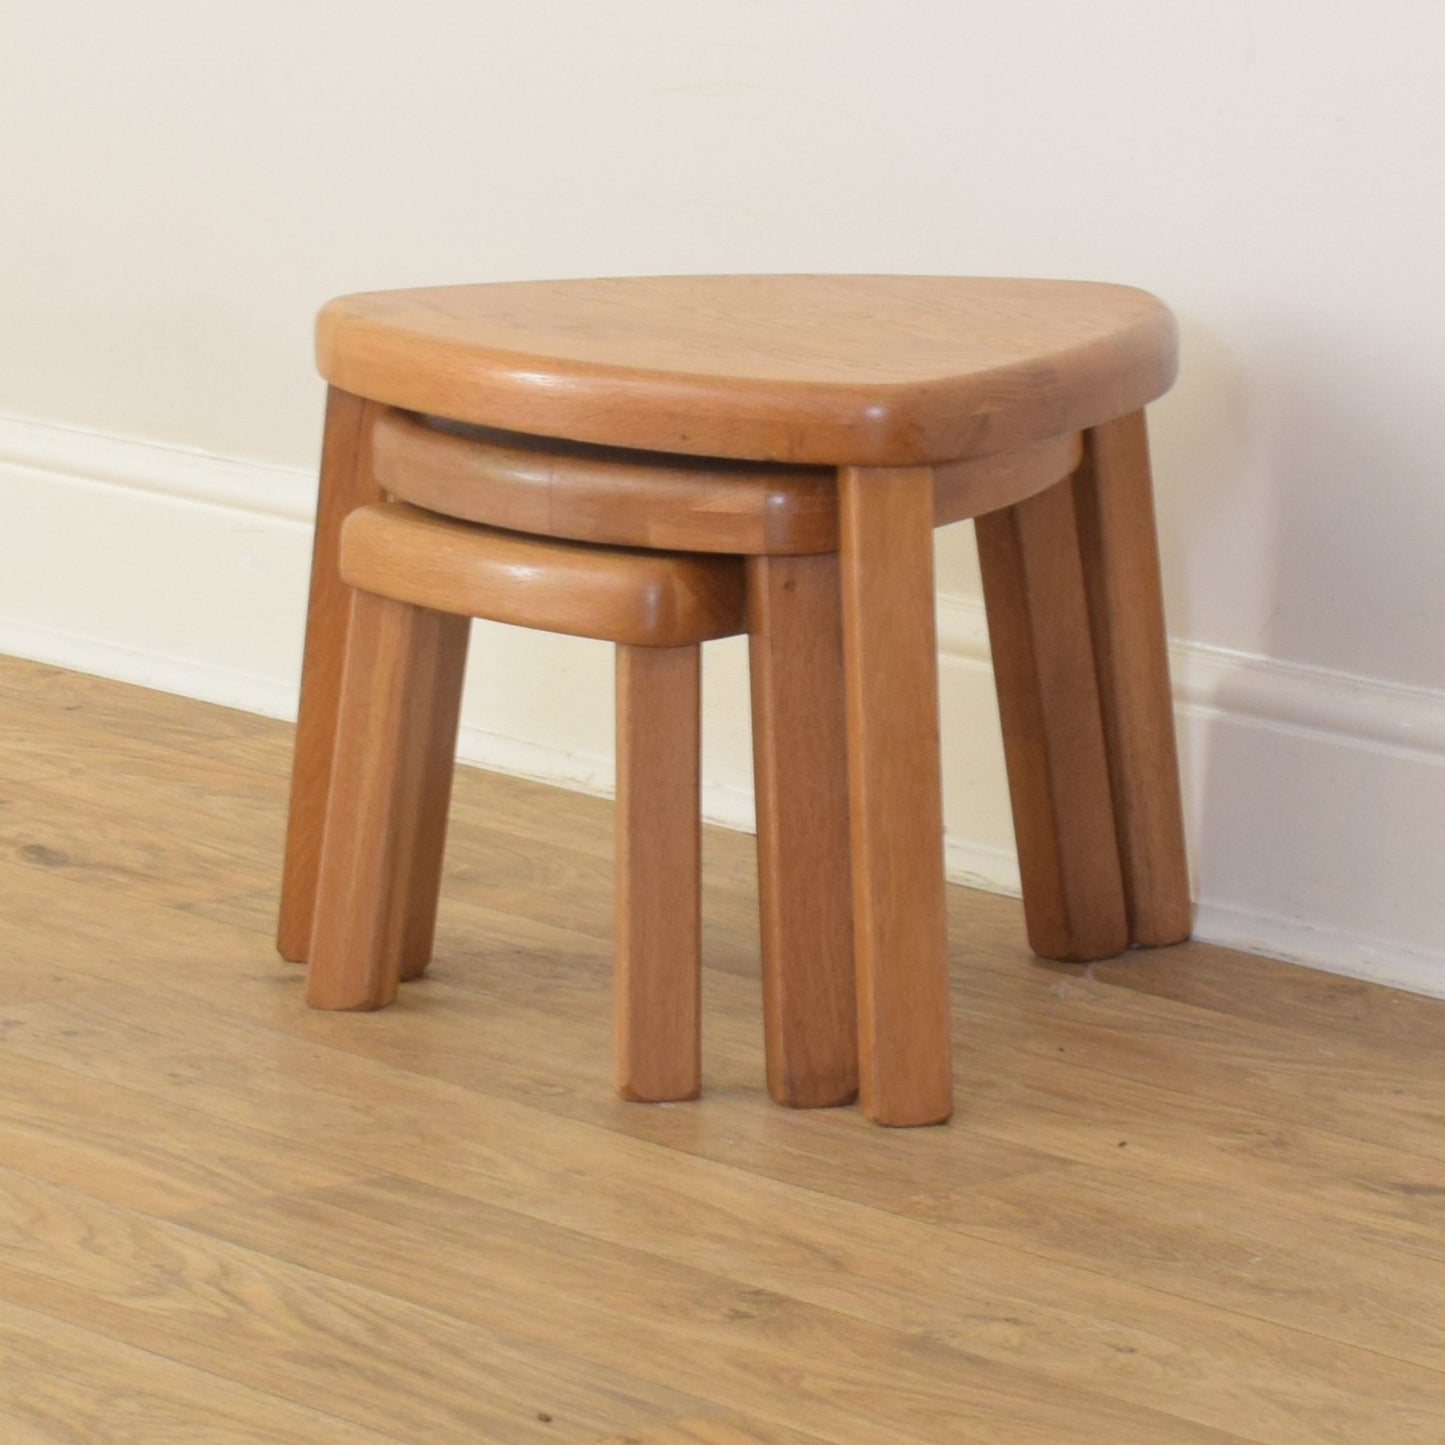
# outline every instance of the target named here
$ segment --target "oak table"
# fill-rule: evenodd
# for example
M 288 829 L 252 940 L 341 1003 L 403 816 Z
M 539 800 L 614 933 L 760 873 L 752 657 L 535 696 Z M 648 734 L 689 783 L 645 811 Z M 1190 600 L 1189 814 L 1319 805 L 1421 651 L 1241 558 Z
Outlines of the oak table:
M 1177 360 L 1174 322 L 1162 303 L 1135 288 L 1076 282 L 939 277 L 719 276 L 510 283 L 376 293 L 333 300 L 318 318 L 318 366 L 331 384 L 280 935 L 283 954 L 304 957 L 324 801 L 303 759 L 330 754 L 346 608 L 335 555 L 344 515 L 384 495 L 373 461 L 387 418 L 404 426 L 431 417 L 466 426 L 506 432 L 553 477 L 590 446 L 661 459 L 699 458 L 725 481 L 729 464 L 824 470 L 837 561 L 808 582 L 778 570 L 777 598 L 804 592 L 824 632 L 840 603 L 861 1105 L 873 1120 L 894 1125 L 939 1122 L 952 1110 L 931 532 L 937 520 L 976 516 L 1031 946 L 1043 956 L 1086 959 L 1187 937 L 1190 919 L 1144 408 L 1171 385 Z M 594 519 L 580 540 L 616 540 Z

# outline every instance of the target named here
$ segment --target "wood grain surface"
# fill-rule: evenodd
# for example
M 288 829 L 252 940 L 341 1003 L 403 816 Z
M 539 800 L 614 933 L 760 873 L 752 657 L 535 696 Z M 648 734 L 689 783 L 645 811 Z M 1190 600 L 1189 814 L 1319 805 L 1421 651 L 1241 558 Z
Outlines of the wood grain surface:
M 786 555 L 831 552 L 839 547 L 835 469 L 661 455 L 542 439 L 423 417 L 379 407 L 370 449 L 374 474 L 394 498 L 449 516 L 534 535 L 570 538 L 611 545 L 745 555 Z M 1000 453 L 956 461 L 934 469 L 934 524 L 943 525 L 1014 503 L 1073 473 L 1082 452 L 1079 434 L 1066 433 Z
M 425 608 L 543 630 L 637 645 L 671 647 L 732 635 L 745 630 L 743 570 L 739 559 L 602 547 L 555 539 L 532 537 L 442 517 L 402 503 L 382 503 L 357 509 L 348 517 L 342 532 L 341 573 L 350 586 Z
M 760 946 L 768 1087 L 775 1101 L 792 1107 L 823 1107 L 851 1102 L 858 1092 L 858 1049 L 840 595 L 837 556 L 748 558 L 750 681 L 754 724 L 753 751 L 758 842 Z
M 582 445 L 462 425 L 383 408 L 374 435 L 376 473 L 393 496 L 435 512 L 534 535 L 569 537 L 612 545 L 735 554 L 790 554 L 837 550 L 836 478 L 832 469 L 682 457 Z
M 1017 505 L 977 518 L 976 533 L 1030 943 L 1041 957 L 1078 962 L 1108 958 L 1125 950 L 1130 938 L 1110 782 L 1071 483 L 1066 481 Z
M 370 465 L 370 441 L 376 406 L 335 388 L 328 389 L 306 628 L 299 719 L 294 751 L 289 817 L 276 943 L 282 956 L 297 963 L 306 960 L 310 943 L 350 607 L 350 591 L 342 582 L 339 571 L 341 529 L 354 508 L 382 500 L 382 492 Z
M 750 1424 L 740 1426 L 718 1416 L 706 1419 L 676 1422 L 655 1430 L 610 1437 L 597 1445 L 810 1445 L 817 1437 L 803 1435 L 797 1432 L 765 1428 Z
M 284 725 L 35 665 L 0 662 L 0 1440 L 30 1442 L 562 1442 L 583 1445 L 878 1445 L 878 1441 L 1436 1445 L 1445 1435 L 1445 1004 L 1192 943 L 1086 968 L 1033 961 L 1015 900 L 947 890 L 958 1112 L 946 1128 L 900 1132 L 871 1128 L 856 1110 L 783 1111 L 765 1096 L 751 839 L 707 830 L 703 911 L 706 1056 L 701 1100 L 662 1108 L 624 1103 L 609 1091 L 612 807 L 605 801 L 461 769 L 433 968 L 382 1014 L 321 1014 L 304 1007 L 300 975 L 270 945 L 291 736 Z
M 616 729 L 617 781 L 614 998 L 615 1078 L 623 1098 L 659 1102 L 693 1099 L 701 1088 L 701 763 L 701 651 L 699 647 L 642 648 L 623 645 L 616 648 Z
M 358 591 L 354 595 L 307 981 L 307 999 L 315 1008 L 375 1010 L 395 998 L 407 949 L 432 932 L 427 917 L 435 908 L 452 775 L 434 757 L 438 733 L 453 739 L 469 619 Z M 408 971 L 414 975 L 419 961 L 413 950 Z
M 928 464 L 993 453 L 1073 432 L 1137 410 L 1167 390 L 1176 370 L 1175 321 L 1157 299 L 1133 288 L 1084 282 L 917 276 L 698 276 L 510 283 L 382 292 L 338 298 L 322 309 L 317 326 L 318 369 L 335 387 L 409 410 L 528 434 L 686 455 L 881 467 Z
M 840 508 L 845 547 L 840 557 L 859 1038 L 860 1106 L 874 1121 L 894 1125 L 938 1123 L 950 1116 L 952 1103 L 942 849 L 943 832 L 933 579 L 932 480 L 927 468 L 873 471 L 849 467 L 840 474 Z
M 1177 943 L 1190 935 L 1192 915 L 1159 558 L 1154 511 L 1146 419 L 1142 411 L 1094 428 L 1087 434 L 1084 463 L 1074 481 L 1084 566 L 1132 941 L 1147 946 Z

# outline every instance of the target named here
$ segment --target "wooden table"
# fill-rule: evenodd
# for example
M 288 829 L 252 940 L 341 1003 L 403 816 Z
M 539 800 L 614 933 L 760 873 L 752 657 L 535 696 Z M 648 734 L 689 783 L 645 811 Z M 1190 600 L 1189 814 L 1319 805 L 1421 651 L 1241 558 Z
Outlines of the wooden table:
M 983 489 L 970 500 L 978 532 L 1032 946 L 1049 957 L 1095 957 L 1188 936 L 1189 905 L 1143 406 L 1169 387 L 1177 365 L 1174 321 L 1156 298 L 1131 288 L 1075 282 L 916 277 L 726 276 L 511 283 L 376 293 L 333 300 L 318 319 L 318 364 L 330 387 L 280 943 L 283 954 L 304 957 L 309 926 L 305 893 L 324 812 L 301 760 L 329 749 L 346 608 L 334 557 L 340 520 L 382 492 L 368 458 L 372 428 L 385 407 L 543 438 L 661 454 L 821 466 L 836 473 L 861 1103 L 871 1118 L 893 1125 L 942 1121 L 952 1110 L 932 554 L 936 479 L 960 463 L 1011 456 L 1051 440 L 1082 436 L 1082 462 L 1069 480 L 1039 491 L 1037 478 Z

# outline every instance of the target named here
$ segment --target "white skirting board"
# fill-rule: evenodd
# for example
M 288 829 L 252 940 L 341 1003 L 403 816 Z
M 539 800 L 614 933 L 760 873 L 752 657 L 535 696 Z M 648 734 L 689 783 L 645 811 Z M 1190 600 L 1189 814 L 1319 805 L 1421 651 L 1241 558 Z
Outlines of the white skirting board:
M 1445 997 L 1445 694 L 1179 641 L 1172 648 L 1200 938 Z M 0 417 L 0 651 L 279 717 L 294 716 L 314 489 L 309 473 Z M 606 645 L 477 625 L 459 751 L 466 762 L 600 793 L 612 788 L 611 659 Z M 982 607 L 971 598 L 944 596 L 939 605 L 947 867 L 955 880 L 1010 893 L 1018 888 Z M 735 639 L 709 646 L 705 688 L 704 812 L 713 822 L 752 827 L 745 642 Z

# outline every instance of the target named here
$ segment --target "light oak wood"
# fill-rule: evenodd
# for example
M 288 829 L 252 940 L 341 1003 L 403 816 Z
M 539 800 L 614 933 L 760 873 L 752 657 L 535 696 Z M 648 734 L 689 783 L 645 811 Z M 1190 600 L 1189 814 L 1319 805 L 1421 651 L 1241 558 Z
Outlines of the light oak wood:
M 743 1426 L 719 1419 L 702 1419 L 689 1421 L 681 1421 L 645 1433 L 611 1437 L 596 1445 L 808 1445 L 817 1438 L 799 1433 L 749 1425 Z
M 350 596 L 339 575 L 340 531 L 347 515 L 356 507 L 380 500 L 382 493 L 370 467 L 369 442 L 375 406 L 334 387 L 328 390 L 298 720 L 277 937 L 278 952 L 292 962 L 305 962 L 309 950 L 349 613 Z
M 825 552 L 837 549 L 836 501 L 833 469 L 667 455 L 586 445 L 464 425 L 383 408 L 374 436 L 377 474 L 394 497 L 442 514 L 536 535 L 569 537 L 612 545 L 737 554 Z
M 614 1023 L 616 1083 L 623 1097 L 644 1102 L 694 1099 L 701 1088 L 701 833 L 700 814 L 701 660 L 699 647 L 645 648 L 622 645 L 616 649 L 617 785 Z
M 394 1445 L 395 1437 L 351 1424 L 325 1409 L 298 1407 L 261 1389 L 249 1388 L 94 1331 L 66 1324 L 36 1310 L 0 1302 L 0 1430 L 7 1445 L 55 1445 L 60 1442 L 127 1442 L 192 1442 L 196 1445 Z
M 1060 1304 L 1059 1289 L 1077 1290 L 1093 1281 L 1105 1287 L 1105 1278 L 1087 1270 L 1071 1281 L 1068 1270 L 1038 1284 L 1040 1298 L 1033 1305 L 1025 1304 L 1031 1267 L 1023 1256 L 982 1246 L 963 1235 L 937 1236 L 929 1248 L 930 1231 L 912 1232 L 895 1216 L 899 1206 L 940 1211 L 941 1196 L 931 1193 L 926 1200 L 903 1200 L 898 1197 L 900 1158 L 879 1157 L 874 1164 L 881 1199 L 893 1202 L 835 1217 L 826 1192 L 807 1197 L 807 1208 L 800 1210 L 797 1229 L 771 1225 L 768 1250 L 760 1251 L 748 1241 L 756 1234 L 757 1222 L 787 1202 L 787 1193 L 778 1194 L 757 1172 L 725 1171 L 702 1174 L 687 1168 L 687 1155 L 641 1146 L 629 1152 L 628 1183 L 635 1191 L 632 1208 L 616 1208 L 621 1196 L 594 1188 L 576 1190 L 577 1174 L 599 1182 L 607 1178 L 606 1153 L 596 1157 L 584 1147 L 593 1131 L 570 1129 L 558 1119 L 552 1127 L 562 1130 L 547 1177 L 536 1179 L 535 1197 L 544 1217 L 571 1219 L 569 1230 L 581 1229 L 583 1214 L 592 1222 L 588 1234 L 600 1228 L 625 1247 L 631 1246 L 636 1197 L 658 1201 L 653 1214 L 661 1235 L 652 1248 L 680 1248 L 700 1260 L 751 1262 L 761 1289 L 776 1291 L 780 1272 L 785 1270 L 790 1294 L 797 1290 L 832 1299 L 834 1308 L 851 1308 L 877 1323 L 880 1309 L 910 1328 L 933 1328 L 924 1322 L 939 1316 L 919 1310 L 947 1312 L 960 1339 L 972 1335 L 992 1358 L 1007 1358 L 1011 1330 L 990 1339 L 989 1324 L 1008 1324 L 998 1319 L 1002 1300 L 1010 1311 L 1022 1311 L 1031 1318 L 1022 1338 L 1031 1340 L 1043 1327 L 1046 1337 L 1037 1339 L 1037 1359 L 1046 1359 L 1050 1353 L 1076 1354 L 1081 1370 L 1092 1350 L 1078 1348 L 1086 1338 L 1097 1346 L 1092 1379 L 1112 1356 L 1117 1359 L 1120 1340 L 1163 1370 L 1158 1386 L 1165 1389 L 1172 1373 L 1167 1362 L 1176 1355 L 1167 1342 L 1179 1323 L 1169 1324 L 1168 1296 L 1139 1291 L 1108 1299 L 1111 1285 L 1082 1306 L 1086 1313 L 1073 1315 Z M 457 1092 L 429 1093 L 403 1071 L 397 1077 L 407 1096 L 416 1095 L 413 1105 L 385 1109 L 357 1146 L 371 1157 L 407 1157 L 415 1168 L 422 1159 L 434 1159 L 435 1180 L 450 1187 L 480 1188 L 511 1209 L 517 1207 L 517 1171 L 498 1168 L 505 1159 L 526 1159 L 528 1177 L 542 1161 L 531 1110 L 520 1111 L 507 1129 L 507 1108 L 493 1099 L 487 1106 L 458 1111 L 460 1102 L 471 1096 Z M 1200 1337 L 1193 1351 L 1189 1351 L 1191 1392 L 1197 1400 L 1207 1382 L 1224 1385 L 1224 1397 L 1216 1402 L 1228 1412 L 1232 1392 L 1237 1410 L 1249 1410 L 1252 1400 L 1254 1413 L 1241 1418 L 1257 1418 L 1261 1407 L 1269 1417 L 1279 1412 L 1267 1402 L 1282 1388 L 1278 1362 L 1291 1347 L 1289 1337 L 1251 1330 L 1248 1317 L 1220 1315 Z M 368 1093 L 378 1082 L 341 1056 L 330 1055 L 330 1092 L 319 1086 L 328 1076 L 326 1050 L 311 1060 L 291 1049 L 285 1057 L 286 1068 L 309 1079 L 321 1095 L 316 1104 L 324 1116 L 314 1122 L 324 1139 L 327 1122 L 344 1121 L 348 1089 L 337 1086 L 355 1073 L 352 1086 Z M 1364 1409 L 1385 1409 L 1393 1422 L 1419 1409 L 1419 1377 L 1412 1384 L 1408 1372 L 1391 1376 L 1391 1387 L 1404 1390 L 1404 1397 L 1377 1396 L 1368 1403 L 1344 1390 L 1325 1387 L 1323 1394 L 1350 1419 L 1369 1419 Z M 398 1239 L 394 1221 L 404 1219 L 421 1231 L 429 1191 L 379 1205 L 394 1225 L 388 1230 L 398 1251 L 406 1251 L 406 1238 Z M 336 1214 L 318 1224 L 334 1240 L 333 1257 L 345 1249 L 360 1271 L 377 1252 L 363 1240 L 335 1227 Z M 236 1062 L 255 1041 L 230 1039 L 221 1031 L 216 1034 L 217 1057 L 226 1061 L 225 1076 L 235 1082 Z M 429 1097 L 439 1116 L 423 1142 L 405 1122 L 409 1107 L 422 1108 Z M 837 1138 L 832 1149 L 835 1185 L 839 1180 L 837 1167 L 851 1156 L 843 1141 L 850 1138 L 854 1149 L 866 1147 L 867 1137 L 854 1133 Z M 87 1041 L 94 1037 L 94 1017 L 70 1013 L 58 1025 L 76 1035 Z M 275 1231 L 275 1206 L 248 1212 L 250 1218 Z M 972 1196 L 971 1190 L 957 1194 L 955 1220 L 963 1227 Z M 1327 1227 L 1308 1210 L 1308 1185 L 1302 1176 L 1299 1200 L 1316 1229 Z M 1148 1372 L 1141 1378 L 1131 1375 L 1111 1381 L 1111 1388 L 1128 1389 L 1132 1380 L 1148 1389 Z M 461 1224 L 461 1231 L 477 1239 L 495 1237 L 474 1222 Z M 890 1254 L 894 1257 L 893 1275 L 901 1274 L 892 1287 L 884 1287 L 878 1273 L 881 1265 L 887 1279 Z M 1302 1362 L 1290 1353 L 1285 1378 L 1299 1381 Z M 723 1121 L 723 1143 L 742 1120 L 734 1110 Z M 1329 1355 L 1328 1342 L 1315 1338 L 1307 1349 L 1312 1356 Z M 1039 1306 L 1045 1299 L 1055 1314 L 1051 1325 L 1038 1318 Z M 1198 1209 L 1187 1206 L 1172 1219 L 1205 1219 Z M 273 1252 L 258 1234 L 243 1236 L 251 1247 Z M 1259 1304 L 1272 1297 L 1278 1285 L 1273 1281 L 1255 1296 Z M 154 1067 L 162 1072 L 174 1063 L 163 1052 L 156 1056 Z M 315 1247 L 302 1243 L 309 1266 L 319 1263 Z M 436 1246 L 445 1260 L 465 1245 Z M 1229 1177 L 1236 1181 L 1241 1167 L 1249 1174 L 1247 1158 L 1236 1164 Z M 1260 1195 L 1239 1202 L 1261 1212 Z M 641 1268 L 634 1249 L 622 1267 Z M 1205 1257 L 1213 1259 L 1214 1251 L 1202 1240 L 1197 1246 Z M 1042 1192 L 1050 1182 L 1034 1170 L 1036 1185 Z M 636 1168 L 654 1160 L 657 1168 L 637 1175 Z M 1341 1324 L 1358 1312 L 1348 1308 L 1337 1316 Z M 1298 1230 L 1299 1216 L 1290 1213 L 1287 1227 Z M 545 1034 L 544 1015 L 529 1016 Z M 1315 1392 L 1326 1382 L 1323 1375 L 1309 1386 Z M 54 1044 L 63 1051 L 67 1041 L 57 1033 Z M 678 1135 L 678 1145 L 686 1149 L 689 1135 Z M 1224 1347 L 1224 1356 L 1199 1355 Z M 1163 1337 L 1150 1338 L 1150 1329 L 1163 1329 Z M 508 1022 L 515 1033 L 519 1021 L 514 1014 Z M 483 1250 L 478 1267 L 490 1268 Z M 1191 1313 L 1187 1306 L 1176 1306 L 1186 1318 Z M 413 1137 L 405 1139 L 394 1131 L 400 1128 Z M 532 1271 L 519 1261 L 525 1279 Z M 659 1117 L 652 1111 L 642 1111 L 646 1119 Z M 573 1273 L 573 1257 L 569 1255 L 567 1273 Z M 227 1212 L 228 1222 L 237 1220 L 236 1212 Z M 851 1261 L 840 1273 L 839 1260 Z M 264 1073 L 264 1065 L 257 1061 L 255 1071 Z M 589 1299 L 598 1297 L 589 1289 L 583 1291 Z M 1338 1234 L 1331 1234 L 1331 1246 L 1338 1243 Z M 1324 1274 L 1332 1277 L 1335 1272 L 1326 1266 Z M 775 1317 L 759 1318 L 760 1326 Z M 502 1284 L 503 1300 L 510 1288 Z M 374 1102 L 366 1112 L 375 1116 Z M 1025 1224 L 1020 1243 L 1028 1236 Z M 1227 1358 L 1237 1348 L 1238 1358 Z
M 525 533 L 625 546 L 749 555 L 792 555 L 838 550 L 836 473 L 830 468 L 693 458 L 591 446 L 469 426 L 382 408 L 374 426 L 372 453 L 374 473 L 392 496 L 440 514 Z M 939 466 L 934 473 L 934 523 L 941 526 L 1013 503 L 1070 475 L 1079 463 L 1082 438 L 1071 432 L 996 454 L 964 459 Z
M 304 959 L 314 905 L 316 828 L 307 823 L 308 811 L 325 802 L 319 775 L 330 772 L 330 746 L 308 741 L 335 712 L 335 672 L 318 653 L 344 647 L 345 627 L 333 619 L 346 593 L 331 563 L 343 514 L 382 488 L 446 514 L 534 532 L 653 546 L 677 545 L 745 553 L 829 551 L 837 546 L 836 489 L 832 470 L 722 463 L 672 465 L 644 454 L 584 447 L 433 423 L 385 408 L 365 408 L 344 393 L 333 392 L 312 585 L 315 602 L 309 614 L 306 683 L 281 924 L 284 955 Z M 425 969 L 430 952 L 456 727 L 456 707 L 444 699 L 460 689 L 460 655 L 452 674 L 437 678 L 436 735 L 428 746 L 424 811 L 408 890 L 420 901 L 408 909 L 400 976 L 414 978 Z M 934 524 L 942 524 L 1035 488 L 1070 470 L 1077 457 L 1077 438 L 1053 438 L 1002 456 L 955 463 L 935 475 Z M 774 1088 L 795 1098 L 846 1095 L 847 1089 L 812 1072 L 816 1084 L 784 1086 L 776 1074 Z M 843 1080 L 852 1070 L 823 1071 Z
M 1018 505 L 977 518 L 975 523 L 1030 944 L 1039 956 L 1086 962 L 1123 952 L 1130 939 L 1072 492 L 1067 481 Z
M 177 1100 L 149 1098 L 125 1086 L 101 1083 L 66 1068 L 0 1054 L 0 1164 L 46 1182 L 90 1192 L 97 1197 L 158 1217 L 174 1217 L 208 1205 L 311 1189 L 365 1176 L 366 1168 L 328 1158 L 263 1131 L 235 1127 L 202 1117 Z M 92 976 L 77 992 L 95 991 L 100 981 Z M 13 1008 L 13 991 L 7 976 L 4 993 Z
M 1188 937 L 1192 921 L 1173 710 L 1146 425 L 1142 411 L 1094 428 L 1087 436 L 1086 459 L 1075 482 L 1084 564 L 1132 942 L 1149 947 L 1175 943 Z
M 626 1376 L 557 1350 L 517 1340 L 499 1321 L 485 1326 L 384 1296 L 367 1286 L 327 1279 L 302 1264 L 257 1254 L 192 1228 L 97 1204 L 82 1195 L 0 1170 L 0 1291 L 23 1307 L 304 1405 L 308 1410 L 341 1417 L 343 1439 L 356 1426 L 395 1439 L 552 1441 L 557 1433 L 545 1427 L 560 1417 L 593 1434 L 625 1427 L 642 1418 L 696 1413 L 696 1396 L 649 1386 L 662 1408 L 645 1405 Z M 414 1372 L 422 1386 L 412 1392 L 395 1391 L 393 1377 Z
M 424 608 L 544 630 L 635 645 L 671 647 L 732 635 L 744 630 L 744 582 L 741 564 L 735 559 L 604 548 L 552 539 L 539 539 L 451 520 L 397 502 L 360 508 L 347 519 L 342 538 L 342 575 L 351 586 Z
M 435 1309 L 443 1299 L 468 1324 L 491 1320 L 503 1304 L 512 1310 L 512 1327 L 524 1341 L 559 1332 L 596 1361 L 696 1395 L 708 1392 L 724 1406 L 814 1434 L 851 1441 L 944 1439 L 966 1419 L 984 1439 L 1107 1439 L 1104 1430 L 1172 1430 L 1171 1438 L 1219 1445 L 1217 1432 L 1101 1400 L 1087 1424 L 1070 1417 L 1068 1394 L 1006 1366 L 969 1359 L 956 1347 L 938 1346 L 925 1352 L 864 1318 L 802 1304 L 766 1287 L 736 1288 L 709 1272 L 672 1264 L 650 1266 L 651 1301 L 634 1286 L 641 1250 L 576 1236 L 445 1191 L 383 1180 L 298 1200 L 278 1201 L 269 1218 L 255 1207 L 201 1211 L 187 1221 L 206 1236 L 320 1270 L 345 1284 L 381 1286 L 411 1304 Z M 661 1315 L 679 1339 L 665 1363 L 648 1352 Z M 714 1317 L 719 1311 L 766 1323 L 743 1337 L 717 1328 Z M 563 1252 L 577 1283 L 560 1289 L 542 1261 Z M 828 1357 L 814 1351 L 804 1371 L 798 1342 L 825 1331 L 832 1349 Z M 466 1246 L 479 1233 L 497 1241 L 496 1258 L 487 1262 Z M 856 1389 L 856 1373 L 867 1367 L 882 1384 L 865 1394 Z M 458 1262 L 449 1278 L 445 1261 L 450 1244 L 458 1245 Z M 426 1242 L 421 1260 L 407 1261 L 418 1240 Z
M 690 455 L 884 467 L 909 466 L 993 453 L 1074 431 L 1138 409 L 1168 389 L 1176 367 L 1175 323 L 1156 298 L 1130 288 L 1081 282 L 914 276 L 705 276 L 509 283 L 385 292 L 339 298 L 322 309 L 317 326 L 318 366 L 333 385 L 406 409 L 540 436 Z
M 875 470 L 846 468 L 840 472 L 843 626 L 859 1037 L 860 1103 L 871 1120 L 896 1126 L 942 1122 L 952 1110 L 944 908 L 936 640 L 933 607 L 931 476 L 926 469 Z
M 1070 432 L 1036 441 L 1004 451 L 941 464 L 933 468 L 934 526 L 941 526 L 968 519 L 1018 502 L 1048 488 L 1075 472 L 1082 454 L 1082 435 Z
M 708 1078 L 701 1106 L 638 1110 L 600 1090 L 610 1050 L 611 804 L 462 768 L 453 813 L 460 838 L 433 970 L 390 1014 L 369 1019 L 310 1012 L 269 946 L 291 730 L 280 723 L 0 658 L 0 1182 L 0 1438 L 183 1440 L 620 1440 L 723 1421 L 762 1440 L 994 1442 L 1249 1441 L 1259 1445 L 1437 1442 L 1445 1433 L 1440 1311 L 1445 1164 L 1445 1004 L 1192 942 L 1082 969 L 1030 960 L 1016 900 L 949 889 L 958 1062 L 970 1081 L 951 1128 L 900 1133 L 866 1128 L 852 1110 L 788 1114 L 763 1095 L 749 838 L 707 830 Z
M 421 720 L 417 745 L 422 751 L 417 766 L 415 831 L 402 883 L 399 976 L 405 982 L 421 976 L 432 958 L 447 835 L 467 653 L 468 628 L 445 625 L 440 632 L 439 643 L 422 656 L 428 671 L 416 679 Z
M 405 942 L 428 931 L 417 915 L 436 908 L 426 889 L 438 879 L 446 798 L 425 798 L 426 788 L 442 789 L 441 768 L 428 767 L 436 726 L 438 675 L 458 678 L 469 623 L 464 617 L 428 610 L 359 590 L 354 597 L 308 977 L 307 1000 L 314 1007 L 329 1009 L 376 1009 L 391 1003 L 397 991 Z M 437 833 L 427 838 L 420 869 L 416 861 L 425 816 Z M 454 692 L 444 702 L 455 705 Z
M 837 542 L 847 592 L 853 864 L 864 1107 L 895 1122 L 945 1117 L 939 1090 L 947 1090 L 946 1021 L 919 1033 L 925 1014 L 937 1014 L 942 951 L 938 886 L 931 867 L 904 868 L 894 861 L 894 834 L 877 792 L 908 776 L 895 803 L 920 807 L 924 834 L 937 830 L 936 661 L 916 657 L 915 638 L 932 642 L 931 599 L 919 582 L 917 528 L 929 523 L 1016 504 L 1064 477 L 1078 457 L 1078 431 L 1135 411 L 1169 386 L 1175 367 L 1175 328 L 1167 310 L 1144 292 L 1095 284 L 931 277 L 687 277 L 453 287 L 339 298 L 318 319 L 318 357 L 323 374 L 340 384 L 397 408 L 449 418 L 446 423 L 389 417 L 387 472 L 397 486 L 444 508 L 594 536 L 614 525 L 655 544 L 647 519 L 669 513 L 668 526 L 692 527 L 688 514 L 721 511 L 705 545 L 741 545 L 739 517 L 776 504 L 784 516 L 802 493 L 779 499 L 774 477 L 752 475 L 758 499 L 734 511 L 719 502 L 717 457 L 753 462 L 842 464 Z M 487 590 L 477 577 L 458 579 L 445 567 L 409 600 L 461 611 L 460 592 Z M 598 446 L 659 453 L 628 485 L 638 489 L 615 516 L 598 502 L 626 469 L 625 455 Z M 890 1104 L 874 1072 L 919 1045 L 914 1078 Z M 882 667 L 864 668 L 889 650 L 879 622 L 863 608 L 882 606 L 894 636 L 903 639 L 891 692 Z M 889 511 L 912 534 L 894 549 L 876 547 L 868 533 Z M 922 478 L 900 509 L 895 485 L 888 496 L 864 497 L 864 488 L 912 471 Z M 935 733 L 934 747 L 915 747 L 909 762 L 891 760 L 889 735 Z M 1044 749 L 1058 782 L 1054 792 L 1076 788 L 1057 750 Z M 418 532 L 414 565 L 441 535 Z M 466 433 L 464 423 L 526 436 Z M 713 458 L 689 472 L 686 456 Z M 567 440 L 557 451 L 535 437 Z
M 617 1088 L 626 1098 L 656 1102 L 694 1098 L 700 1089 L 700 638 L 714 635 L 718 618 L 736 612 L 742 577 L 737 561 L 623 552 L 524 537 L 438 517 L 395 503 L 358 509 L 344 526 L 341 573 L 356 591 L 307 997 L 319 1009 L 375 1009 L 393 1002 L 401 978 L 419 976 L 431 955 L 435 927 L 468 618 L 475 614 L 515 623 L 624 639 L 617 648 L 618 797 L 615 1020 Z M 689 645 L 656 645 L 680 638 Z
M 839 571 L 835 554 L 793 558 L 753 557 L 748 562 L 749 629 L 763 993 L 768 1089 L 775 1101 L 795 1108 L 850 1103 L 858 1091 L 858 1047 L 855 985 Z

